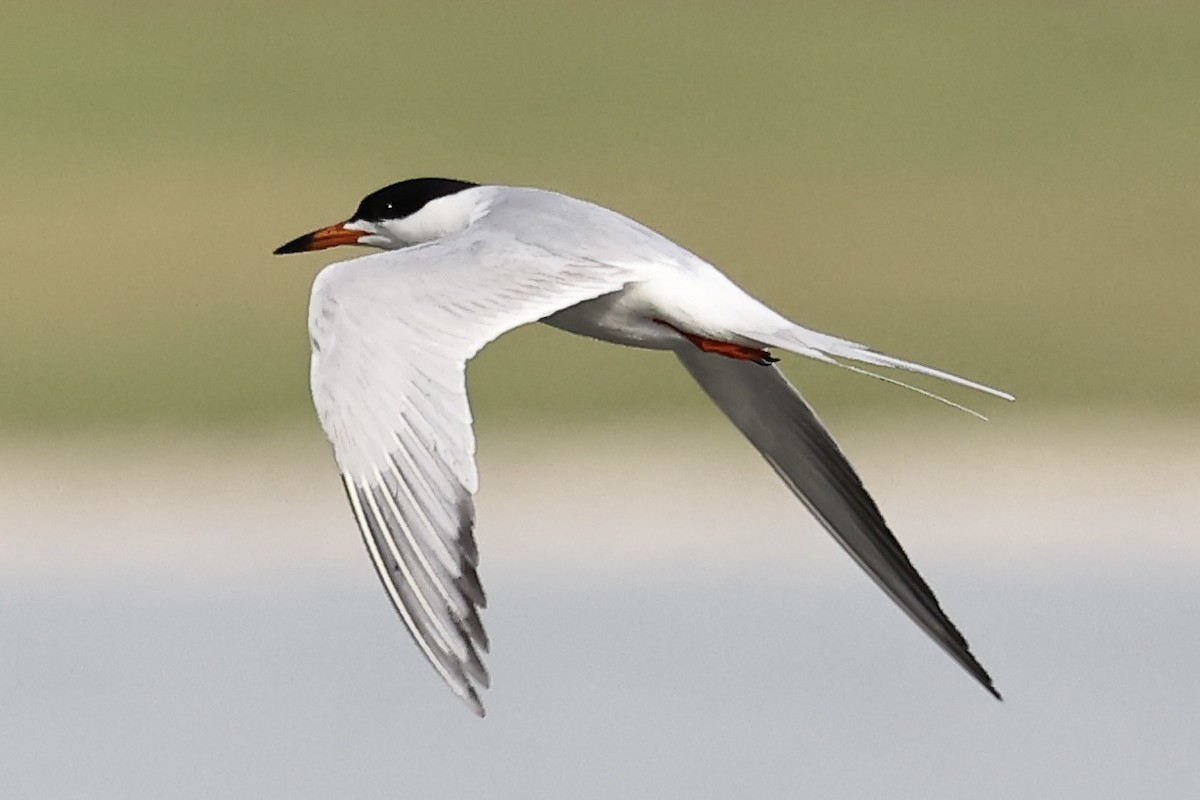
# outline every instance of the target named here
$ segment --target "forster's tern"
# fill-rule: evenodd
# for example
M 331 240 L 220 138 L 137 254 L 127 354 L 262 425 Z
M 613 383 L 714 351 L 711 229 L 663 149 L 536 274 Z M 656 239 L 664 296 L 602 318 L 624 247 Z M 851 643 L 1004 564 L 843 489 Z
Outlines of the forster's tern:
M 570 332 L 623 345 L 671 351 L 802 502 L 872 579 L 946 652 L 998 699 L 992 680 L 904 552 L 853 469 L 814 412 L 776 367 L 771 347 L 864 372 L 835 359 L 910 370 L 1012 400 L 1005 392 L 796 325 L 746 293 L 712 265 L 658 233 L 612 210 L 551 191 L 423 177 L 397 183 L 366 196 L 350 219 L 297 238 L 274 251 L 281 255 L 353 243 L 386 251 L 330 265 L 314 279 L 309 314 L 312 392 L 320 421 L 331 443 L 353 514 L 386 592 L 420 650 L 450 687 L 480 717 L 485 713 L 476 690 L 490 681 L 480 656 L 489 646 L 479 615 L 486 598 L 477 575 L 478 554 L 474 538 L 475 442 L 465 383 L 465 363 L 490 341 L 523 324 L 539 321 Z

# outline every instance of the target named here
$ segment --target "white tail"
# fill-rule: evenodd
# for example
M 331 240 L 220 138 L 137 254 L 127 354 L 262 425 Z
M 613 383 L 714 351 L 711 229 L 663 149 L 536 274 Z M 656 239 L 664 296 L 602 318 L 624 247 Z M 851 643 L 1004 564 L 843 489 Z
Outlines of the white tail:
M 965 378 L 920 364 L 882 354 L 857 343 L 818 332 L 794 324 L 791 329 L 772 336 L 759 337 L 766 345 L 787 350 L 905 388 L 985 420 L 982 414 L 939 395 L 888 376 L 838 361 L 842 358 L 876 366 L 900 369 L 928 376 L 976 390 L 1009 401 L 1015 400 L 1011 394 Z

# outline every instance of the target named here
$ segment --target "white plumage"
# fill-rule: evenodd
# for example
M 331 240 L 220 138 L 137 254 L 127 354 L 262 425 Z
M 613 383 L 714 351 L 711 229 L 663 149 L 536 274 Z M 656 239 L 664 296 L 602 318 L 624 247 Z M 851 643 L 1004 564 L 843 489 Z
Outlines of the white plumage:
M 292 252 L 347 243 L 368 244 L 386 251 L 328 266 L 314 282 L 310 310 L 313 400 L 333 448 L 354 516 L 385 590 L 423 654 L 447 683 L 478 715 L 484 712 L 476 690 L 490 680 L 480 655 L 489 645 L 478 614 L 486 599 L 476 572 L 478 553 L 474 539 L 475 441 L 465 383 L 465 363 L 489 342 L 513 328 L 539 320 L 571 332 L 620 344 L 675 351 L 685 367 L 831 534 L 915 622 L 994 695 L 992 682 L 910 562 L 849 464 L 808 405 L 767 358 L 766 348 L 776 347 L 836 364 L 835 357 L 913 371 L 1011 399 L 1003 392 L 798 326 L 745 293 L 711 264 L 635 221 L 585 201 L 542 190 L 422 179 L 395 184 L 366 198 L 353 219 L 288 243 L 277 252 Z

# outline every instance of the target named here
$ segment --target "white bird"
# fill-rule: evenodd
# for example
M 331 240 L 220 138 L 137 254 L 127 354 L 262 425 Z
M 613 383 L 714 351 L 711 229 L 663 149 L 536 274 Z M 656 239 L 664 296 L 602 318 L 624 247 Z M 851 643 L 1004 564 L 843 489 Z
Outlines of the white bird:
M 294 253 L 353 243 L 386 251 L 329 265 L 314 280 L 309 313 L 312 393 L 320 421 L 333 447 L 349 503 L 382 585 L 418 647 L 451 689 L 480 717 L 485 713 L 477 691 L 490 683 L 480 655 L 490 646 L 478 613 L 487 603 L 477 573 L 474 495 L 478 486 L 472 418 L 465 386 L 465 364 L 488 343 L 518 326 L 537 321 L 583 336 L 635 347 L 670 350 L 822 525 L 908 616 L 998 700 L 993 682 L 892 534 L 874 501 L 815 413 L 776 367 L 771 347 L 861 371 L 836 359 L 904 369 L 1012 400 L 1005 392 L 796 325 L 742 290 L 713 265 L 631 218 L 583 200 L 540 189 L 423 178 L 396 183 L 366 196 L 350 219 L 289 241 L 274 253 Z

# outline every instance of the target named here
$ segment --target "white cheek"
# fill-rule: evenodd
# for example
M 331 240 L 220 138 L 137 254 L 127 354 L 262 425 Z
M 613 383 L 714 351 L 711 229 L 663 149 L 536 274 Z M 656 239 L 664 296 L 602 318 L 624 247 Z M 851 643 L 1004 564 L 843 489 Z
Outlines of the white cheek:
M 469 225 L 477 214 L 477 200 L 472 192 L 467 191 L 439 198 L 428 203 L 418 211 L 402 219 L 382 222 L 380 226 L 399 240 L 409 243 L 418 243 L 430 241 L 461 231 Z
M 359 238 L 357 244 L 382 249 L 396 249 L 404 246 L 404 243 L 397 241 L 392 237 L 379 234 L 371 234 Z

